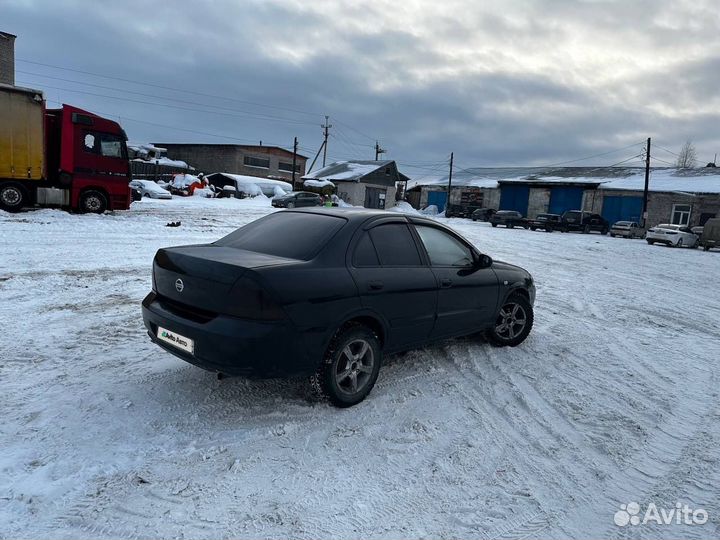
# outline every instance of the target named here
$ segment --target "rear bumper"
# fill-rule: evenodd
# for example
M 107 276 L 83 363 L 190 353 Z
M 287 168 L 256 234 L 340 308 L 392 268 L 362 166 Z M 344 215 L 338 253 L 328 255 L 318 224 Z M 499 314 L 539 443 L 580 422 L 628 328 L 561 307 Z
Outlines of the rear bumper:
M 657 243 L 666 245 L 671 246 L 671 245 L 675 245 L 677 241 L 677 239 L 672 240 L 666 237 L 662 238 L 664 237 L 659 238 L 647 235 L 646 239 L 648 243 Z
M 321 359 L 310 352 L 292 323 L 288 321 L 258 321 L 218 315 L 209 320 L 193 320 L 178 313 L 153 292 L 142 301 L 143 320 L 151 340 L 159 346 L 183 360 L 206 370 L 231 375 L 262 378 L 287 376 L 312 373 Z M 188 353 L 156 338 L 158 325 L 195 341 L 194 354 Z

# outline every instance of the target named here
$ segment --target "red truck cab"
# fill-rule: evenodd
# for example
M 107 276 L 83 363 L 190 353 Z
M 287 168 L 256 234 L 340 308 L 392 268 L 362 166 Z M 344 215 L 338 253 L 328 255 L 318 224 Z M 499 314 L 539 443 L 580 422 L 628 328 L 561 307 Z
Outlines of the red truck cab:
M 85 212 L 102 212 L 106 210 L 125 210 L 129 208 L 131 200 L 131 191 L 128 185 L 131 179 L 130 167 L 126 144 L 127 136 L 118 123 L 101 117 L 69 105 L 63 105 L 62 109 L 46 110 L 46 124 L 48 179 L 54 183 L 70 187 L 69 207 Z

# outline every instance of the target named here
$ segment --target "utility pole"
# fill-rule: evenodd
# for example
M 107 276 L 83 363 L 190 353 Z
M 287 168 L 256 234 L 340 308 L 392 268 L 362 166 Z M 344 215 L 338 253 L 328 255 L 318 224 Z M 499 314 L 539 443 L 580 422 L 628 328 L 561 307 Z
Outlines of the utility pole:
M 450 203 L 451 185 L 453 168 L 454 152 L 451 152 L 450 159 L 449 175 L 447 193 L 447 197 L 445 209 L 445 217 L 450 217 L 450 209 L 449 211 Z
M 381 148 L 378 141 L 376 141 L 375 150 L 375 161 L 378 161 L 379 155 L 382 154 L 386 153 L 386 150 Z
M 648 196 L 649 186 L 650 164 L 650 160 L 651 138 L 647 138 L 646 156 L 645 179 L 644 186 L 643 199 L 642 222 L 642 226 L 645 227 L 647 219 L 647 212 Z
M 296 174 L 296 166 L 297 154 L 298 142 L 297 137 L 294 137 L 293 149 L 292 172 L 292 182 L 293 188 L 295 188 Z
M 328 130 L 333 126 L 330 124 L 328 124 L 329 116 L 325 114 L 325 124 L 320 126 L 324 129 L 323 155 L 323 168 L 326 164 L 327 146 L 329 132 Z

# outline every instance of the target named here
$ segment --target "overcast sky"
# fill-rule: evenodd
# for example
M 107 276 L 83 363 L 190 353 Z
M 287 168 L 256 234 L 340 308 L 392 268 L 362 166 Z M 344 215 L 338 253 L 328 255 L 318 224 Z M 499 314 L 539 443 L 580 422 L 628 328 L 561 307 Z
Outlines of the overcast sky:
M 132 141 L 264 143 L 291 146 L 294 135 L 299 138 L 302 154 L 313 154 L 322 142 L 320 124 L 330 115 L 329 157 L 336 159 L 372 159 L 375 138 L 411 177 L 426 173 L 453 152 L 460 167 L 551 164 L 615 150 L 653 137 L 654 143 L 677 153 L 685 139 L 694 140 L 702 166 L 720 151 L 720 11 L 711 0 L 575 1 L 554 0 L 514 1 L 403 0 L 344 2 L 329 0 L 123 2 L 0 0 L 0 30 L 16 34 L 16 83 L 46 90 L 47 99 L 74 104 L 120 120 Z M 640 145 L 576 164 L 613 164 L 640 153 Z M 674 162 L 674 155 L 658 148 L 656 157 Z M 95 77 L 72 69 L 128 80 Z

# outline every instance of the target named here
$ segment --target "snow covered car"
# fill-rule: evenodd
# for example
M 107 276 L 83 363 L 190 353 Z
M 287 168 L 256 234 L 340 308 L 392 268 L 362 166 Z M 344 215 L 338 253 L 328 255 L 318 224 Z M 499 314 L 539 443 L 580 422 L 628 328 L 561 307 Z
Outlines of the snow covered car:
M 643 238 L 645 234 L 644 228 L 639 223 L 632 221 L 617 221 L 610 227 L 610 236 L 613 237 L 619 236 L 631 239 L 639 238 Z
M 153 181 L 140 179 L 134 179 L 129 184 L 131 188 L 139 191 L 143 197 L 147 197 L 157 199 L 171 199 L 172 197 L 171 193 L 163 188 Z
M 532 329 L 535 288 L 531 274 L 519 267 L 493 260 L 449 228 L 429 218 L 392 212 L 350 208 L 310 208 L 276 212 L 255 221 L 210 244 L 159 249 L 153 261 L 153 289 L 142 302 L 143 320 L 152 341 L 187 362 L 224 375 L 259 377 L 310 375 L 312 386 L 339 407 L 351 406 L 363 400 L 374 386 L 384 354 L 406 350 L 435 341 L 484 331 L 491 344 L 514 347 L 524 341 Z
M 698 246 L 699 241 L 699 237 L 691 231 L 690 227 L 674 224 L 660 224 L 647 230 L 646 241 L 651 245 L 657 243 L 664 244 L 668 246 L 681 247 L 689 247 L 693 248 Z

